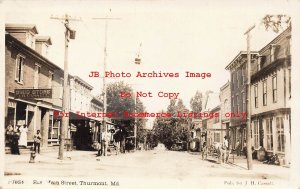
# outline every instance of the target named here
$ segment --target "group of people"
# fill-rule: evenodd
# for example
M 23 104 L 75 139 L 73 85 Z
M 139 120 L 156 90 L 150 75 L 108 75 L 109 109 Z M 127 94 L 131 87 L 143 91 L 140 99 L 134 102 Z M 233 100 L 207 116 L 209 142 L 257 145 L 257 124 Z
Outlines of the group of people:
M 11 148 L 11 153 L 13 154 L 20 155 L 20 152 L 19 147 L 21 146 L 26 148 L 27 146 L 27 135 L 28 129 L 27 125 L 24 124 L 23 126 L 17 126 L 15 129 L 12 125 L 8 125 L 6 129 L 6 139 L 8 143 Z M 36 153 L 36 149 L 40 154 L 40 145 L 42 137 L 40 133 L 40 130 L 37 130 L 37 132 L 34 136 L 34 150 Z
M 219 143 L 213 146 L 214 150 L 217 152 L 218 158 L 219 163 L 228 163 L 228 162 L 230 151 L 228 137 L 226 136 L 225 135 L 223 143 Z M 245 139 L 243 144 L 241 144 L 238 140 L 235 146 L 235 151 L 236 149 L 237 156 L 246 155 L 247 153 L 247 144 Z M 205 140 L 202 144 L 202 160 L 207 159 L 207 156 L 210 149 L 209 148 L 207 145 L 206 141 Z

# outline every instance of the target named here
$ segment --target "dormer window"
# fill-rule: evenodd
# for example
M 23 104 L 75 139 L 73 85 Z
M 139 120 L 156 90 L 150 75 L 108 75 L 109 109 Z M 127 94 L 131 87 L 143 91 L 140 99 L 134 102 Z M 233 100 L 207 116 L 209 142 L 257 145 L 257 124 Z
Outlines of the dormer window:
M 34 35 L 30 33 L 27 33 L 27 45 L 33 49 L 34 49 L 35 45 L 35 42 Z
M 276 60 L 278 52 L 280 46 L 278 45 L 272 44 L 270 47 L 270 61 L 271 63 Z

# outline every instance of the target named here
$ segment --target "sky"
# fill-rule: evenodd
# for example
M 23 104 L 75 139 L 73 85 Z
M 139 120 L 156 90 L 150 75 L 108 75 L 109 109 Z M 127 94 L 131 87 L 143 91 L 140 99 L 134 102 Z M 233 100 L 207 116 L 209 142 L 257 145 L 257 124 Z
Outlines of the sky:
M 131 73 L 132 78 L 107 78 L 108 83 L 122 80 L 133 87 L 135 91 L 151 92 L 154 96 L 141 98 L 148 112 L 158 112 L 162 109 L 166 110 L 170 99 L 156 96 L 158 92 L 179 93 L 178 98 L 183 99 L 184 104 L 190 109 L 189 102 L 197 90 L 203 92 L 210 90 L 218 93 L 220 89 L 230 78 L 229 72 L 225 68 L 241 50 L 246 50 L 246 40 L 245 31 L 255 23 L 256 28 L 252 31 L 251 44 L 251 50 L 259 50 L 269 43 L 277 34 L 271 31 L 266 31 L 260 20 L 267 14 L 286 14 L 291 13 L 292 7 L 289 1 L 272 1 L 272 7 L 268 1 L 261 1 L 258 7 L 258 1 L 252 1 L 246 4 L 239 1 L 229 1 L 225 4 L 215 1 L 191 1 L 187 3 L 183 1 L 93 1 L 69 1 L 64 3 L 60 1 L 36 1 L 32 3 L 26 3 L 19 1 L 11 2 L 5 2 L 8 8 L 5 14 L 5 23 L 21 23 L 36 24 L 39 34 L 51 36 L 53 44 L 49 51 L 49 59 L 63 69 L 64 51 L 64 26 L 61 21 L 50 19 L 50 15 L 59 16 L 67 14 L 82 21 L 70 21 L 70 27 L 76 31 L 76 39 L 69 42 L 69 64 L 70 74 L 79 76 L 94 87 L 93 94 L 98 95 L 103 86 L 102 79 L 88 77 L 91 71 L 103 72 L 104 57 L 105 21 L 92 19 L 110 17 L 119 19 L 108 21 L 107 36 L 107 71 Z M 180 73 L 178 78 L 135 78 L 136 71 L 147 72 L 157 72 Z M 185 78 L 185 71 L 204 73 L 211 73 L 211 77 L 203 79 L 199 78 Z M 139 66 L 133 62 L 139 51 L 142 62 Z

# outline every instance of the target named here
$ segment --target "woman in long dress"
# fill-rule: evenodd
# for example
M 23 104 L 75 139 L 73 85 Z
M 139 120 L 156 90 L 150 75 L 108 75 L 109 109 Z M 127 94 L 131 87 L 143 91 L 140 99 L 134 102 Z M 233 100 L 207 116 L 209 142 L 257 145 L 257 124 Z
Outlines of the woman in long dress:
M 28 129 L 26 125 L 22 125 L 24 126 L 19 128 L 20 132 L 19 146 L 25 146 L 26 148 L 27 144 L 27 135 Z

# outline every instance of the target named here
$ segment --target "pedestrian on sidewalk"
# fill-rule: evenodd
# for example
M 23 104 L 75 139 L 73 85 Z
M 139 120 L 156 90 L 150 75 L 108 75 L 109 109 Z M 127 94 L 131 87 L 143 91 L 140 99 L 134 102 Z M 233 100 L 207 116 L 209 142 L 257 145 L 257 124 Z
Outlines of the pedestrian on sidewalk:
M 26 147 L 27 145 L 27 135 L 28 129 L 26 124 L 24 124 L 23 127 L 20 127 L 20 133 L 19 146 L 23 146 Z
M 243 147 L 243 153 L 247 158 L 247 144 L 246 140 L 244 140 Z
M 20 137 L 19 126 L 16 130 L 15 128 L 12 138 L 12 143 L 11 150 L 12 154 L 15 154 L 20 155 L 19 146 L 19 139 Z
M 224 139 L 221 149 L 221 153 L 222 163 L 225 163 L 223 162 L 227 163 L 228 161 L 229 153 L 227 153 L 229 149 L 229 145 L 227 136 L 225 136 Z
M 241 156 L 241 144 L 238 139 L 237 142 L 235 146 L 235 148 L 237 156 Z
M 34 149 L 35 153 L 38 148 L 38 152 L 40 155 L 40 143 L 42 138 L 40 132 L 40 130 L 37 130 L 37 132 L 34 136 Z
M 97 156 L 102 156 L 102 150 L 101 143 L 98 142 L 94 145 L 97 145 L 94 147 L 96 147 L 98 154 L 97 152 Z
M 204 156 L 206 160 L 207 159 L 208 151 L 208 149 L 205 141 L 203 142 L 202 151 L 202 160 L 204 160 Z

